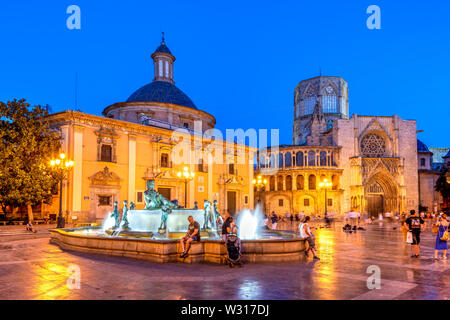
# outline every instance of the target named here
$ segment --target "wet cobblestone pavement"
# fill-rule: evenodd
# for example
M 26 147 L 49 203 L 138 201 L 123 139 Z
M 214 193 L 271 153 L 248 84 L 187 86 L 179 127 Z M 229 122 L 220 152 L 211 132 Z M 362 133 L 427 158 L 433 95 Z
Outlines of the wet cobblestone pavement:
M 48 235 L 28 238 L 24 237 L 14 238 L 13 231 L 7 232 L 5 228 L 0 229 L 0 299 L 216 299 L 220 300 L 231 299 L 450 299 L 450 274 L 448 261 L 433 261 L 434 236 L 428 231 L 422 235 L 421 259 L 412 259 L 409 245 L 403 242 L 401 231 L 394 230 L 390 224 L 376 224 L 368 226 L 368 230 L 349 234 L 343 232 L 340 223 L 330 229 L 320 228 L 314 231 L 317 237 L 318 254 L 322 260 L 316 262 L 292 263 L 247 264 L 242 268 L 231 269 L 224 265 L 204 264 L 160 264 L 130 259 L 77 253 L 62 250 L 58 247 L 49 243 Z M 381 269 L 381 290 L 371 290 L 367 289 L 367 268 L 373 264 Z M 81 289 L 69 289 L 67 285 L 68 269 L 71 265 L 79 266 L 81 273 Z M 278 225 L 278 229 L 287 229 L 296 227 L 287 223 Z

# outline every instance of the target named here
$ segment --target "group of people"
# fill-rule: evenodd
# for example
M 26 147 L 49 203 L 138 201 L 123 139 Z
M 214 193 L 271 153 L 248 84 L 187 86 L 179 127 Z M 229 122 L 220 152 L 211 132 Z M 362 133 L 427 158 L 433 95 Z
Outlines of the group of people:
M 188 229 L 186 234 L 180 241 L 182 252 L 180 255 L 181 258 L 185 258 L 188 254 L 193 241 L 201 241 L 200 230 L 200 226 L 198 222 L 191 216 L 188 217 L 189 224 Z M 226 243 L 227 235 L 232 234 L 237 235 L 237 226 L 234 219 L 227 210 L 224 217 L 218 217 L 216 223 L 220 232 L 223 241 Z M 221 222 L 223 218 L 223 223 Z
M 412 258 L 419 258 L 420 254 L 420 249 L 421 233 L 425 231 L 426 225 L 424 218 L 418 214 L 415 210 L 411 210 L 410 215 L 405 221 L 403 225 L 404 236 L 406 241 L 412 245 L 413 251 Z M 441 258 L 445 260 L 447 259 L 448 241 L 449 236 L 448 231 L 449 222 L 447 220 L 447 214 L 440 214 L 434 224 L 436 235 L 434 255 L 434 260 L 439 260 L 439 252 L 442 251 L 443 253 Z

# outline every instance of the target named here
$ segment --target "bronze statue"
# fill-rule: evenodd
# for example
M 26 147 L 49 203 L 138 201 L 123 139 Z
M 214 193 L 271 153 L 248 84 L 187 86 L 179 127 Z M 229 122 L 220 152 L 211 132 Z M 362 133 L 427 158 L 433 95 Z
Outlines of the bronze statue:
M 124 200 L 123 205 L 124 203 L 122 218 L 122 229 L 125 230 L 129 230 L 128 213 L 127 200 Z
M 147 189 L 144 193 L 145 209 L 148 210 L 152 210 L 161 209 L 162 213 L 161 218 L 161 224 L 159 229 L 159 233 L 164 233 L 166 229 L 168 214 L 170 214 L 172 209 L 179 207 L 167 199 L 159 193 L 154 189 L 154 180 L 147 180 Z
M 204 222 L 203 229 L 206 230 L 210 228 L 209 223 L 210 225 L 211 215 L 211 208 L 212 204 L 210 201 L 206 200 L 204 200 Z
M 194 206 L 193 210 L 198 210 L 198 202 L 196 201 L 194 202 Z
M 120 217 L 119 211 L 118 208 L 118 202 L 116 201 L 114 201 L 113 214 L 112 212 L 111 217 L 115 219 L 115 223 L 112 229 L 117 229 L 119 227 L 120 223 L 119 219 Z
M 223 224 L 223 220 L 219 212 L 217 207 L 218 201 L 216 200 L 213 201 L 213 204 L 214 216 L 216 222 L 218 218 L 222 221 Z
M 132 202 L 130 202 L 130 209 L 128 210 L 132 211 L 130 210 L 135 210 L 135 204 Z

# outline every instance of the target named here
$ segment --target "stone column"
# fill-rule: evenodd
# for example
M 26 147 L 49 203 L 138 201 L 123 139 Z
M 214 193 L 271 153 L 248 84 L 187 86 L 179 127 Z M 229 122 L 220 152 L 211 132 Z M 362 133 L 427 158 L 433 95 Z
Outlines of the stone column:
M 133 135 L 129 134 L 128 137 L 128 157 L 129 155 L 128 162 L 128 205 L 131 201 L 135 202 L 135 197 L 136 191 L 135 193 L 136 181 L 136 137 Z
M 72 200 L 72 214 L 78 215 L 82 209 L 82 178 L 83 156 L 83 126 L 74 125 L 73 130 L 73 159 L 74 163 L 73 172 L 73 177 Z

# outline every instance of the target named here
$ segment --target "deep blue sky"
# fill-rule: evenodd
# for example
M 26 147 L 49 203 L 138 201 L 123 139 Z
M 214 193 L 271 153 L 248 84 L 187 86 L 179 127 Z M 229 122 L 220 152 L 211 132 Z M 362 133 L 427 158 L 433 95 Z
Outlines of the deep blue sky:
M 415 1 L 374 0 L 336 1 L 329 0 L 315 1 L 149 1 L 51 0 L 29 1 L 17 0 L 0 3 L 0 101 L 23 97 L 33 104 L 49 104 L 55 112 L 74 108 L 74 85 L 76 71 L 79 79 L 78 98 L 79 110 L 98 115 L 108 105 L 125 100 L 137 89 L 152 80 L 153 70 L 150 55 L 159 44 L 162 30 L 166 32 L 166 43 L 176 58 L 174 73 L 176 85 L 191 97 L 196 106 L 216 116 L 218 128 L 280 128 L 282 143 L 291 143 L 294 88 L 301 80 L 318 75 L 320 64 L 323 75 L 342 76 L 349 84 L 350 114 L 373 115 L 398 115 L 404 119 L 417 119 L 420 139 L 430 146 L 450 147 L 448 124 L 450 117 L 450 40 L 450 1 L 439 0 Z M 81 7 L 81 30 L 67 30 L 66 25 L 66 7 L 74 3 Z M 366 9 L 372 3 L 381 7 L 382 30 L 368 30 Z

